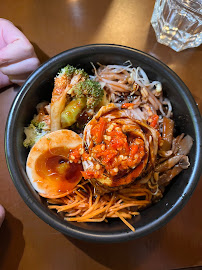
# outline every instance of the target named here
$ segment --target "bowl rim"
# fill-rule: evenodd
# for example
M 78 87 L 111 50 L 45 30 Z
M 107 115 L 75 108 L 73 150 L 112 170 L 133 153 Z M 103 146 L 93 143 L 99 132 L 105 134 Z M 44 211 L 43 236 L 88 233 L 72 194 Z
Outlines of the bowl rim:
M 202 168 L 202 151 L 199 150 L 202 146 L 202 121 L 200 113 L 195 101 L 188 88 L 175 72 L 162 62 L 149 54 L 139 50 L 126 46 L 114 44 L 101 43 L 99 44 L 91 44 L 72 48 L 62 52 L 49 59 L 34 71 L 28 78 L 16 96 L 12 104 L 8 115 L 5 132 L 5 153 L 7 165 L 11 178 L 20 195 L 31 210 L 40 218 L 52 227 L 66 235 L 83 240 L 97 242 L 121 242 L 141 237 L 147 235 L 163 226 L 167 223 L 185 206 L 192 194 L 199 180 L 201 174 L 200 165 Z M 196 159 L 198 162 L 194 165 L 192 174 L 182 196 L 181 195 L 170 210 L 162 216 L 134 232 L 130 231 L 107 234 L 98 234 L 80 231 L 79 229 L 75 229 L 70 226 L 62 224 L 57 220 L 53 219 L 53 213 L 43 210 L 46 209 L 39 201 L 32 198 L 33 196 L 31 192 L 23 181 L 18 181 L 18 176 L 21 172 L 18 167 L 14 167 L 15 158 L 12 152 L 13 136 L 9 136 L 9 133 L 12 128 L 12 119 L 18 110 L 20 102 L 29 90 L 29 86 L 35 77 L 40 76 L 41 71 L 51 63 L 56 61 L 66 55 L 81 51 L 81 53 L 86 50 L 94 50 L 97 48 L 116 48 L 122 50 L 128 50 L 148 58 L 163 67 L 183 89 L 185 96 L 185 101 L 190 110 L 190 112 L 195 132 L 198 135 L 196 141 Z

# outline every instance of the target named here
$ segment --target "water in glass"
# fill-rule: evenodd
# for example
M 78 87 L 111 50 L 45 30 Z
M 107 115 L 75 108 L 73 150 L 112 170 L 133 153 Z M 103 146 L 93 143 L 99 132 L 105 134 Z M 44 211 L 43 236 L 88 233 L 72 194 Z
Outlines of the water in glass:
M 156 1 L 151 21 L 151 23 L 155 31 L 157 40 L 159 42 L 170 47 L 177 52 L 188 48 L 195 47 L 199 46 L 202 42 L 202 0 L 156 0 Z

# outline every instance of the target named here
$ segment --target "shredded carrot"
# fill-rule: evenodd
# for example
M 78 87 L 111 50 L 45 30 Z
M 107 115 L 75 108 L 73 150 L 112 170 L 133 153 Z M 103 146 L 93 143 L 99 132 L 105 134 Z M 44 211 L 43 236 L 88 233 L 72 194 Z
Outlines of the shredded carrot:
M 127 221 L 126 221 L 124 217 L 123 219 L 123 215 L 122 217 L 117 211 L 116 214 L 126 225 L 127 226 L 134 232 L 135 232 L 135 228 Z
M 133 107 L 135 105 L 131 103 L 125 103 L 121 105 L 123 106 L 120 108 L 124 108 L 122 109 L 126 108 L 126 109 L 130 107 Z
M 90 193 L 89 198 L 89 207 L 93 206 L 92 205 L 92 200 L 93 196 L 91 188 L 88 186 L 87 185 L 88 189 L 89 193 Z
M 69 221 L 82 222 L 107 222 L 107 218 L 120 218 L 133 232 L 134 230 L 132 225 L 128 223 L 127 219 L 131 219 L 135 215 L 139 215 L 138 209 L 146 206 L 151 203 L 151 191 L 144 186 L 144 187 L 139 184 L 134 184 L 130 187 L 114 192 L 107 194 L 102 195 L 96 194 L 91 185 L 89 181 L 82 180 L 71 193 L 62 198 L 56 198 L 47 200 L 50 204 L 48 209 L 54 209 L 59 212 L 65 212 L 65 220 Z
M 151 116 L 149 120 L 151 121 L 150 126 L 156 128 L 157 126 L 158 121 L 159 117 L 157 114 L 155 114 Z
M 98 209 L 92 212 L 87 215 L 75 218 L 66 218 L 66 220 L 70 221 L 74 221 L 81 222 L 81 221 L 85 222 L 87 218 L 88 219 L 94 217 L 95 217 L 100 214 L 106 210 L 107 206 L 103 207 L 105 208 L 99 209 Z
M 74 207 L 80 204 L 82 201 L 78 201 L 71 204 L 62 206 L 59 206 L 55 207 L 56 210 L 58 210 L 58 212 L 65 211 Z M 53 209 L 54 207 L 55 206 L 49 206 L 49 209 Z

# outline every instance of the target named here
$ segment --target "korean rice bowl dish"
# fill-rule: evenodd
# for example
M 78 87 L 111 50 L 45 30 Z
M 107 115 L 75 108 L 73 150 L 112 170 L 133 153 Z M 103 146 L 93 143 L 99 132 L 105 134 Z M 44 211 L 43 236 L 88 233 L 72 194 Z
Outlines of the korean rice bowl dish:
M 173 114 L 172 105 L 169 99 L 164 96 L 162 83 L 158 81 L 150 81 L 143 69 L 139 67 L 133 67 L 129 60 L 122 65 L 104 65 L 91 63 L 93 72 L 90 76 L 84 70 L 68 65 L 64 67 L 55 75 L 51 101 L 42 101 L 37 105 L 35 114 L 29 126 L 24 128 L 25 138 L 23 145 L 30 149 L 26 165 L 27 176 L 36 191 L 47 200 L 49 209 L 53 209 L 58 212 L 62 212 L 66 221 L 85 222 L 106 222 L 112 218 L 120 218 L 132 231 L 136 230 L 129 222 L 132 217 L 141 214 L 141 210 L 159 201 L 164 195 L 165 188 L 171 182 L 173 178 L 190 165 L 188 156 L 194 140 L 187 134 L 174 134 L 175 124 Z

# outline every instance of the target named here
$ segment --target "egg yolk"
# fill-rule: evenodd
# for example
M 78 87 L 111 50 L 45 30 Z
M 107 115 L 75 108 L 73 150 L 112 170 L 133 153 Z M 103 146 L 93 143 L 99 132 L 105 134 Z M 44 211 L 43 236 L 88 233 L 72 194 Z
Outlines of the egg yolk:
M 62 147 L 57 147 L 48 150 L 40 155 L 36 161 L 35 167 L 36 173 L 44 180 L 37 180 L 37 184 L 40 189 L 46 191 L 46 194 L 53 195 L 57 193 L 61 194 L 71 190 L 77 185 L 81 178 L 82 165 L 79 163 L 69 163 L 69 156 L 70 150 L 66 148 Z

